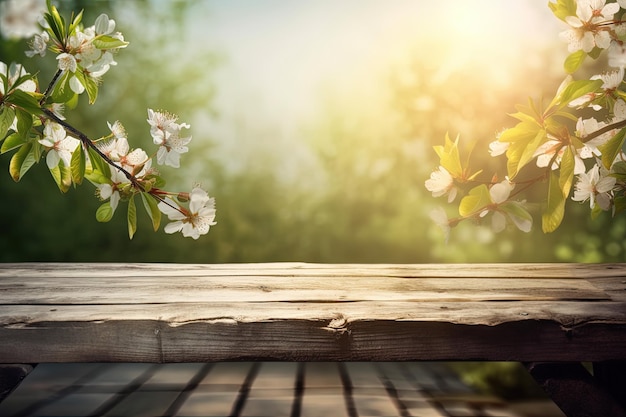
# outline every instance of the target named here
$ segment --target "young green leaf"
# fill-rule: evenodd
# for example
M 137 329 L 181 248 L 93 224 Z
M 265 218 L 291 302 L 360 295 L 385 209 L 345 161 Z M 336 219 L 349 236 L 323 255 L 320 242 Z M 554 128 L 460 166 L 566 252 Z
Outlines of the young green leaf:
M 502 142 L 506 142 L 510 143 L 509 147 L 506 153 L 507 159 L 507 168 L 509 177 L 513 179 L 525 164 L 529 162 L 536 149 L 542 142 L 545 133 L 538 124 L 531 122 L 520 122 L 515 127 L 507 129 L 500 135 L 499 140 Z M 532 152 L 526 150 L 531 145 Z
M 0 141 L 5 138 L 15 118 L 15 111 L 10 107 L 2 105 L 0 108 Z
M 569 55 L 566 59 L 564 63 L 564 69 L 568 74 L 572 74 L 577 71 L 584 61 L 587 55 L 583 50 L 579 50 Z
M 63 18 L 59 13 L 56 7 L 49 2 L 48 3 L 48 13 L 45 14 L 44 17 L 54 35 L 60 43 L 65 44 L 66 39 L 65 22 Z
M 617 156 L 622 149 L 626 136 L 626 128 L 623 128 L 612 138 L 604 144 L 598 147 L 602 154 L 601 159 L 603 164 L 606 169 L 610 169 Z
M 97 171 L 103 176 L 109 179 L 111 175 L 110 166 L 104 160 L 93 148 L 89 147 L 88 152 L 89 158 L 91 165 L 93 171 Z
M 529 232 L 532 228 L 533 219 L 530 214 L 522 204 L 516 201 L 507 201 L 498 207 L 507 214 L 515 226 L 520 230 L 524 232 Z
M 555 172 L 551 172 L 550 174 L 548 190 L 547 203 L 542 214 L 542 229 L 544 233 L 550 233 L 556 230 L 560 225 L 563 219 L 566 199 L 559 184 L 559 178 Z
M 89 99 L 89 104 L 94 104 L 97 98 L 98 94 L 98 86 L 97 81 L 93 78 L 85 75 L 84 79 L 84 83 L 83 83 L 86 89 Z
M 518 171 L 533 159 L 537 150 L 547 139 L 547 133 L 542 129 L 537 132 L 535 137 L 530 141 L 528 143 L 524 148 L 519 159 L 517 167 L 517 171 Z
M 556 17 L 561 20 L 565 20 L 569 16 L 574 16 L 576 13 L 577 5 L 575 0 L 558 0 L 555 2 L 548 2 L 548 5 Z
M 83 179 L 85 175 L 86 165 L 86 160 L 84 151 L 82 146 L 78 146 L 74 151 L 71 158 L 71 163 L 70 165 L 72 181 L 76 184 L 81 184 Z
M 19 108 L 16 110 L 17 124 L 17 131 L 23 138 L 27 138 L 31 128 L 33 124 L 33 116 L 28 112 Z
M 144 205 L 144 207 L 152 222 L 154 231 L 157 231 L 160 225 L 161 217 L 161 211 L 158 209 L 158 205 L 155 199 L 148 193 L 141 193 L 141 197 Z
M 33 146 L 33 143 L 26 143 L 13 156 L 10 161 L 9 167 L 9 171 L 11 176 L 16 183 L 21 179 L 23 171 L 23 165 L 26 164 L 28 169 L 29 167 L 30 159 L 29 155 Z
M 571 101 L 581 97 L 586 94 L 594 92 L 601 88 L 603 82 L 600 78 L 595 80 L 576 80 L 571 82 L 561 91 L 556 100 L 560 108 L 566 107 Z
M 482 184 L 473 188 L 469 192 L 461 201 L 459 208 L 459 214 L 463 217 L 468 217 L 478 213 L 491 203 L 491 199 L 489 190 L 485 184 Z
M 108 202 L 103 203 L 96 211 L 96 220 L 99 222 L 107 222 L 111 220 L 113 216 L 114 212 L 114 211 L 110 205 L 110 202 L 106 201 Z
M 94 38 L 92 42 L 93 46 L 99 49 L 108 49 L 121 48 L 126 47 L 129 43 L 119 39 L 113 37 L 108 35 L 100 35 Z
M 76 95 L 72 90 L 69 85 L 69 81 L 72 73 L 67 71 L 61 75 L 53 89 L 51 96 L 52 102 L 57 103 L 66 103 L 71 101 Z
M 458 146 L 458 136 L 453 143 L 446 132 L 444 146 L 435 146 L 433 147 L 440 159 L 440 164 L 454 177 L 462 177 L 463 171 Z
M 82 19 L 83 14 L 83 10 L 82 10 L 73 18 L 72 22 L 69 27 L 68 32 L 70 36 L 74 34 Z
M 5 97 L 5 101 L 23 109 L 27 112 L 33 115 L 39 115 L 44 114 L 39 104 L 39 100 L 43 97 L 41 94 L 35 93 L 31 93 L 23 91 L 19 89 L 14 89 L 10 94 Z
M 27 143 L 27 139 L 22 136 L 19 133 L 15 132 L 6 137 L 0 148 L 0 153 L 3 154 L 7 152 L 17 148 Z
M 60 164 L 50 170 L 52 176 L 59 189 L 62 193 L 66 193 L 70 189 L 72 181 L 70 169 L 64 166 L 62 162 Z
M 136 208 L 134 200 L 134 196 L 131 196 L 129 200 L 128 209 L 128 214 L 127 218 L 128 222 L 128 226 L 129 238 L 132 239 L 136 231 L 137 225 L 137 221 Z
M 563 153 L 560 165 L 559 186 L 564 198 L 568 198 L 573 183 L 575 164 L 575 157 L 571 146 L 565 148 Z

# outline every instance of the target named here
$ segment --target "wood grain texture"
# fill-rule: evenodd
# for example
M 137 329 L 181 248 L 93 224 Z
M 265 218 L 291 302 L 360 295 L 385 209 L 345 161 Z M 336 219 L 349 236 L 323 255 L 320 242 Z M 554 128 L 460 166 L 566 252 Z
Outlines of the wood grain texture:
M 3 264 L 0 268 L 0 363 L 131 361 L 136 362 L 165 362 L 242 360 L 450 360 L 587 361 L 625 360 L 626 352 L 626 264 L 501 264 L 403 265 L 337 265 L 293 263 L 205 265 L 159 264 Z

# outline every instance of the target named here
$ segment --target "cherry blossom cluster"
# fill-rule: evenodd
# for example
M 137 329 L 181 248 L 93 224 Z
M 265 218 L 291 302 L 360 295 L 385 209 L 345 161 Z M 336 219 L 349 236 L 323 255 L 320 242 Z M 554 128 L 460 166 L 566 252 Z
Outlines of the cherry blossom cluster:
M 434 197 L 446 197 L 449 204 L 459 199 L 459 216 L 449 218 L 445 209 L 436 209 L 431 216 L 446 232 L 463 220 L 481 221 L 490 214 L 493 231 L 500 231 L 510 224 L 525 232 L 531 231 L 533 221 L 529 202 L 522 198 L 524 192 L 532 188 L 542 189 L 545 197 L 540 201 L 542 230 L 550 233 L 558 228 L 564 217 L 566 201 L 588 202 L 593 217 L 606 210 L 615 215 L 626 209 L 626 156 L 623 151 L 626 134 L 626 91 L 623 87 L 626 63 L 626 0 L 611 2 L 604 0 L 556 0 L 549 3 L 550 10 L 568 27 L 558 35 L 567 44 L 569 54 L 564 63 L 566 76 L 547 106 L 542 100 L 529 100 L 528 106 L 518 106 L 518 112 L 512 115 L 517 121 L 516 126 L 502 130 L 489 146 L 489 154 L 494 157 L 505 156 L 507 164 L 505 175 L 495 173 L 485 180 L 482 170 L 471 170 L 471 155 L 461 156 L 458 137 L 454 142 L 446 136 L 444 145 L 435 147 L 441 163 L 424 184 Z M 609 69 L 588 79 L 575 80 L 574 75 L 587 58 L 598 59 L 605 52 Z
M 116 31 L 116 22 L 102 13 L 91 27 L 82 26 L 82 11 L 67 23 L 54 6 L 47 2 L 47 10 L 38 21 L 41 29 L 34 34 L 26 57 L 45 56 L 48 51 L 56 55 L 57 70 L 44 91 L 40 90 L 37 75 L 27 72 L 21 64 L 0 63 L 0 153 L 15 151 L 11 159 L 9 170 L 13 179 L 18 182 L 32 166 L 44 159 L 59 189 L 64 192 L 86 179 L 96 187 L 96 196 L 103 202 L 96 212 L 96 219 L 101 222 L 109 222 L 122 201 L 128 204 L 128 229 L 131 239 L 136 231 L 137 219 L 135 198 L 140 198 L 155 230 L 159 228 L 163 213 L 171 222 L 164 227 L 166 233 L 182 232 L 183 236 L 197 239 L 215 225 L 215 201 L 199 186 L 194 186 L 191 192 L 172 192 L 164 189 L 165 181 L 155 164 L 179 168 L 181 155 L 188 152 L 191 136 L 183 133 L 192 126 L 186 123 L 179 123 L 177 116 L 167 112 L 148 109 L 147 123 L 156 150 L 151 154 L 140 148 L 131 148 L 125 129 L 119 121 L 107 122 L 108 130 L 104 136 L 93 140 L 69 123 L 64 116 L 65 108 L 75 108 L 79 101 L 79 96 L 86 92 L 90 103 L 95 102 L 102 78 L 116 64 L 115 54 L 128 45 L 121 33 Z M 20 9 L 16 2 L 10 1 L 3 5 L 10 19 L 33 24 L 31 15 L 20 20 L 16 11 Z M 13 34 L 34 32 L 26 29 L 18 30 L 0 19 L 1 27 L 11 29 Z M 41 2 L 27 0 L 35 5 Z

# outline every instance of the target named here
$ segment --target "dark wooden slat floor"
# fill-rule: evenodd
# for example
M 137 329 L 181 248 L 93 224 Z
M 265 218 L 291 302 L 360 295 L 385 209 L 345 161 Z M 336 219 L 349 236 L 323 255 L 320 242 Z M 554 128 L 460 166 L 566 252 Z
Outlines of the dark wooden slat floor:
M 442 362 L 398 362 L 392 363 L 358 362 L 339 363 L 333 362 L 221 362 L 206 364 L 189 363 L 156 365 L 150 364 L 40 364 L 27 378 L 0 406 L 0 417 L 104 416 L 173 416 L 309 417 L 380 417 L 403 416 L 438 417 L 524 417 L 533 415 L 549 417 L 562 415 L 553 404 L 544 403 L 541 410 L 531 410 L 534 414 L 522 413 L 499 399 L 478 394 L 460 381 Z

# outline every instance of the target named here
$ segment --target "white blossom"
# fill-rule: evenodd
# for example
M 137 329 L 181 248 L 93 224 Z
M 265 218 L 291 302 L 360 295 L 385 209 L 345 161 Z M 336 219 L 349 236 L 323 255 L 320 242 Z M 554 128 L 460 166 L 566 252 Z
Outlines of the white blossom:
M 165 202 L 160 202 L 158 205 L 159 209 L 172 221 L 165 226 L 164 231 L 169 234 L 175 233 L 181 231 L 184 237 L 191 237 L 196 240 L 202 235 L 208 233 L 210 226 L 216 225 L 215 218 L 216 213 L 214 198 L 210 198 L 205 190 L 195 186 L 190 194 L 189 209 L 180 208 L 174 201 L 168 198 Z
M 433 197 L 439 197 L 448 194 L 448 203 L 452 202 L 456 198 L 457 192 L 452 175 L 441 165 L 437 170 L 432 172 L 429 179 L 425 181 L 425 188 L 432 193 Z
M 119 191 L 121 185 L 129 183 L 129 181 L 123 173 L 119 169 L 111 168 L 111 183 L 97 184 L 97 191 L 101 199 L 104 200 L 110 199 L 110 205 L 113 211 L 115 211 L 121 198 Z
M 96 35 L 107 35 L 113 33 L 116 24 L 114 19 L 110 19 L 106 14 L 102 14 L 96 19 L 94 27 Z
M 180 155 L 189 151 L 186 145 L 191 141 L 191 136 L 187 137 L 181 137 L 181 130 L 184 128 L 190 128 L 190 125 L 185 123 L 177 123 L 177 116 L 162 112 L 158 112 L 148 109 L 148 118 L 147 120 L 151 127 L 150 131 L 155 144 L 159 145 L 159 149 L 157 152 L 157 163 L 163 164 L 177 168 L 180 166 Z
M 36 55 L 45 56 L 49 40 L 48 32 L 44 31 L 40 34 L 35 34 L 34 38 L 30 43 L 31 50 L 25 51 L 26 57 L 32 57 Z
M 43 139 L 37 141 L 49 150 L 46 157 L 46 162 L 49 168 L 52 169 L 58 166 L 61 160 L 67 168 L 70 166 L 71 156 L 72 152 L 76 149 L 80 142 L 75 138 L 67 136 L 66 132 L 64 127 L 56 123 L 48 121 L 45 126 Z
M 511 143 L 507 142 L 502 142 L 496 139 L 496 140 L 491 142 L 489 145 L 489 152 L 492 157 L 498 156 L 504 154 L 508 149 Z
M 75 56 L 71 54 L 67 53 L 61 53 L 55 58 L 58 62 L 58 69 L 64 71 L 69 71 L 73 73 L 77 71 L 77 62 Z
M 594 165 L 588 172 L 579 174 L 572 200 L 582 202 L 590 199 L 590 206 L 593 210 L 596 204 L 603 210 L 607 210 L 611 207 L 612 190 L 616 183 L 616 178 L 609 176 L 605 169 L 601 170 L 598 165 Z
M 573 151 L 575 164 L 574 171 L 575 174 L 579 174 L 585 172 L 585 166 L 583 161 L 578 152 L 570 145 L 565 145 L 560 141 L 556 139 L 550 139 L 538 147 L 533 156 L 537 158 L 536 165 L 540 168 L 546 167 L 553 161 L 550 169 L 554 170 L 559 168 L 564 152 L 568 147 Z
M 611 36 L 607 28 L 599 25 L 613 19 L 614 14 L 619 10 L 619 5 L 615 3 L 605 4 L 606 0 L 578 0 L 576 12 L 576 16 L 566 16 L 565 21 L 571 28 L 558 34 L 561 39 L 568 42 L 568 49 L 571 53 L 581 50 L 588 53 L 596 47 L 603 49 L 607 49 L 611 43 Z

